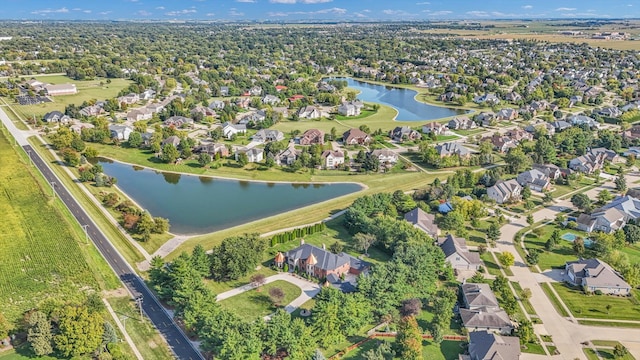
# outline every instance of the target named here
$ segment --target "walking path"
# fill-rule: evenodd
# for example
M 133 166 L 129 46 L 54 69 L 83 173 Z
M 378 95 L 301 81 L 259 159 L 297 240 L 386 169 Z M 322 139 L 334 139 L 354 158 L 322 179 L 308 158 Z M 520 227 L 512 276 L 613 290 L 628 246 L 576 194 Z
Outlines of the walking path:
M 105 306 L 115 322 L 120 331 L 123 335 L 125 340 L 129 345 L 133 351 L 135 355 L 138 360 L 144 360 L 144 358 L 127 332 L 126 329 L 111 306 L 107 300 L 103 298 L 102 300 Z
M 265 284 L 266 284 L 276 281 L 285 281 L 297 286 L 302 290 L 301 295 L 285 306 L 284 310 L 290 313 L 294 312 L 296 309 L 319 293 L 321 289 L 320 285 L 317 284 L 298 277 L 290 273 L 280 273 L 275 275 L 270 276 L 265 279 Z M 222 293 L 216 296 L 217 301 L 221 301 L 257 288 L 252 284 L 248 284 Z
M 518 281 L 521 287 L 531 289 L 532 294 L 529 300 L 538 315 L 544 324 L 535 326 L 537 332 L 542 332 L 551 335 L 555 344 L 561 355 L 553 356 L 553 358 L 573 360 L 574 359 L 587 359 L 582 350 L 581 343 L 592 340 L 614 340 L 622 342 L 636 358 L 640 359 L 640 329 L 591 326 L 582 325 L 568 320 L 560 315 L 542 289 L 540 283 L 541 278 L 539 274 L 532 273 L 524 260 L 516 250 L 513 241 L 517 232 L 528 225 L 523 217 L 519 219 L 512 219 L 511 223 L 504 225 L 501 229 L 501 236 L 498 242 L 496 251 L 500 252 L 505 251 L 511 252 L 515 258 L 515 265 L 510 268 L 514 275 L 511 279 Z M 534 221 L 539 222 L 548 219 L 554 219 L 556 215 L 566 208 L 573 207 L 568 200 L 561 200 L 550 206 L 533 213 Z M 598 192 L 604 188 L 608 188 L 612 185 L 608 181 L 599 186 L 588 190 L 585 194 L 594 199 Z M 635 175 L 627 175 L 627 183 L 632 183 L 640 178 Z M 526 359 L 533 358 L 527 355 Z

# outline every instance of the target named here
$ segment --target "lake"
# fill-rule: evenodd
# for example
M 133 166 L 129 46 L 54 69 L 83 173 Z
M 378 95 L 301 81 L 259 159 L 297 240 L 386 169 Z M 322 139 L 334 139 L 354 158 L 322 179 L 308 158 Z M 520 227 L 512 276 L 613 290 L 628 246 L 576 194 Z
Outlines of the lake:
M 374 84 L 349 78 L 334 78 L 338 80 L 346 80 L 349 87 L 359 91 L 358 98 L 364 102 L 377 103 L 392 107 L 399 112 L 394 120 L 399 121 L 419 121 L 434 120 L 457 115 L 466 114 L 466 110 L 455 109 L 431 105 L 417 101 L 415 97 L 418 93 L 414 90 L 389 86 Z
M 171 233 L 185 235 L 209 233 L 317 203 L 361 190 L 362 186 L 352 183 L 317 184 L 285 183 L 272 183 L 230 180 L 162 172 L 131 165 L 100 159 L 99 163 L 102 165 L 106 174 L 117 178 L 117 186 L 143 208 L 153 215 L 169 219 L 171 227 Z M 282 223 L 281 227 L 289 227 L 288 223 Z

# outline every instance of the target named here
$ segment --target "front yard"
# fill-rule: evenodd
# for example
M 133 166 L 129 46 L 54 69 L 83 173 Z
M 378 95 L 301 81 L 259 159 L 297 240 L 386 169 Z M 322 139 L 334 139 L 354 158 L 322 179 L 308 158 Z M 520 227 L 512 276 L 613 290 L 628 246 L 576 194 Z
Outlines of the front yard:
M 621 320 L 633 320 L 638 321 L 640 318 L 640 293 L 637 289 L 632 291 L 633 296 L 625 297 L 606 295 L 589 295 L 585 294 L 579 289 L 570 287 L 561 283 L 552 283 L 553 287 L 572 313 L 574 317 L 583 318 Z M 606 308 L 610 305 L 609 309 Z
M 264 285 L 257 289 L 250 290 L 219 302 L 222 307 L 235 313 L 243 319 L 247 321 L 252 321 L 270 314 L 278 310 L 269 296 L 269 290 L 275 288 L 279 288 L 283 291 L 285 295 L 279 305 L 282 306 L 288 304 L 302 294 L 301 289 L 295 285 L 285 281 L 280 280 Z

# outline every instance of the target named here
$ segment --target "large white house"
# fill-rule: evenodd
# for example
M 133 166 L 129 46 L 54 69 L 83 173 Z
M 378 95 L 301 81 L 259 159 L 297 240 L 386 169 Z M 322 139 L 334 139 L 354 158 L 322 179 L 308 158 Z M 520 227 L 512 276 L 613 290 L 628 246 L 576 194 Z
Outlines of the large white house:
M 487 196 L 495 201 L 499 204 L 519 199 L 521 195 L 522 188 L 515 179 L 505 181 L 503 180 L 498 181 L 495 185 L 487 189 Z

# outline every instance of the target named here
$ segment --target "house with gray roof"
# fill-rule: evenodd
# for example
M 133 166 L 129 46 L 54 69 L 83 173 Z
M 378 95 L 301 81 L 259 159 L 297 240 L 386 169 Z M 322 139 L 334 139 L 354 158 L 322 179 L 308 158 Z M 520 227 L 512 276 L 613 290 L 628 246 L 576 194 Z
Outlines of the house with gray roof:
M 505 334 L 510 334 L 513 329 L 513 324 L 505 311 L 501 309 L 495 296 L 488 284 L 472 283 L 466 283 L 461 285 L 462 301 L 462 307 L 460 310 L 460 315 L 464 326 L 469 332 L 485 330 Z
M 438 244 L 445 255 L 445 262 L 449 263 L 454 270 L 476 270 L 480 269 L 482 262 L 478 253 L 476 252 L 470 252 L 467 246 L 465 239 L 452 236 L 450 233 L 447 236 L 438 240 Z
M 541 172 L 552 180 L 556 180 L 562 176 L 562 171 L 557 165 L 553 164 L 533 164 L 532 168 L 541 171 Z
M 392 130 L 391 130 L 389 135 L 391 139 L 400 142 L 407 140 L 413 140 L 420 139 L 421 135 L 418 131 L 414 130 L 407 126 L 400 127 L 396 127 Z
M 626 295 L 630 295 L 631 287 L 610 265 L 599 259 L 593 258 L 591 259 L 580 259 L 576 261 L 566 262 L 565 269 L 569 282 L 574 285 L 583 287 L 584 290 L 590 292 L 600 291 L 605 294 Z
M 222 126 L 223 136 L 228 139 L 231 139 L 234 135 L 241 134 L 246 134 L 247 130 L 246 125 L 240 124 L 233 124 L 229 122 L 226 122 L 222 124 Z
M 625 214 L 616 208 L 611 208 L 607 209 L 601 209 L 589 214 L 582 214 L 576 219 L 577 229 L 585 232 L 600 231 L 607 233 L 610 233 L 622 228 L 626 225 Z
M 351 101 L 349 102 L 342 102 L 340 106 L 339 105 L 337 110 L 340 115 L 347 116 L 355 116 L 360 115 L 362 108 L 363 110 L 364 104 L 360 101 Z
M 449 129 L 447 125 L 448 124 L 442 124 L 434 121 L 426 124 L 422 126 L 422 131 L 424 134 L 428 134 L 432 133 L 436 135 L 444 135 Z
M 280 100 L 277 96 L 269 94 L 266 94 L 262 99 L 263 104 L 270 105 L 275 105 L 279 103 L 280 101 Z
M 284 140 L 284 134 L 282 131 L 271 129 L 261 129 L 252 136 L 252 141 L 256 142 L 263 143 L 274 141 L 279 141 Z
M 127 141 L 129 139 L 129 135 L 133 132 L 133 128 L 123 125 L 109 125 L 109 130 L 112 138 L 123 141 Z
M 531 190 L 539 192 L 547 191 L 550 189 L 551 185 L 550 179 L 548 175 L 539 170 L 535 168 L 530 170 L 523 172 L 518 175 L 516 179 L 519 184 L 523 187 L 529 187 Z
M 367 155 L 372 156 L 378 158 L 381 164 L 393 164 L 397 163 L 398 159 L 398 154 L 395 152 L 391 150 L 387 149 L 377 149 L 372 151 Z
M 279 165 L 292 165 L 298 158 L 302 152 L 301 150 L 297 150 L 293 144 L 290 144 L 288 148 L 279 153 L 276 157 L 276 163 Z
M 591 128 L 599 128 L 600 124 L 594 119 L 590 117 L 583 115 L 574 115 L 567 118 L 567 121 L 573 125 L 574 126 L 586 125 L 590 127 Z
M 495 201 L 499 204 L 511 201 L 516 201 L 520 199 L 522 188 L 515 179 L 511 179 L 506 181 L 502 180 L 497 181 L 494 186 L 487 188 L 487 196 Z
M 264 150 L 260 148 L 253 147 L 249 148 L 245 147 L 240 148 L 236 149 L 235 156 L 235 160 L 238 161 L 239 159 L 240 154 L 246 154 L 248 162 L 253 163 L 261 162 L 263 160 L 264 156 Z
M 451 120 L 449 121 L 447 125 L 449 129 L 458 130 L 468 130 L 473 129 L 477 127 L 477 125 L 474 121 L 469 118 L 465 116 L 460 116 L 462 117 L 455 117 Z
M 457 142 L 447 142 L 442 144 L 436 145 L 435 148 L 440 157 L 446 157 L 450 156 L 457 155 L 464 158 L 471 156 L 471 152 L 461 144 Z
M 45 114 L 43 118 L 43 121 L 49 123 L 57 122 L 63 124 L 67 123 L 71 121 L 71 118 L 67 115 L 59 111 L 52 111 L 50 112 Z
M 432 237 L 433 239 L 437 239 L 440 232 L 438 227 L 435 222 L 435 215 L 426 212 L 420 208 L 417 207 L 412 210 L 408 212 L 404 215 L 404 219 L 408 222 L 412 224 L 417 228 L 423 231 Z
M 459 360 L 519 360 L 521 355 L 520 342 L 520 338 L 513 336 L 505 336 L 486 331 L 477 331 L 469 333 L 468 354 L 463 354 L 459 355 Z
M 604 162 L 606 158 L 605 153 L 588 153 L 570 160 L 567 166 L 572 170 L 580 172 L 587 174 L 591 174 L 595 171 L 600 169 L 604 166 Z

